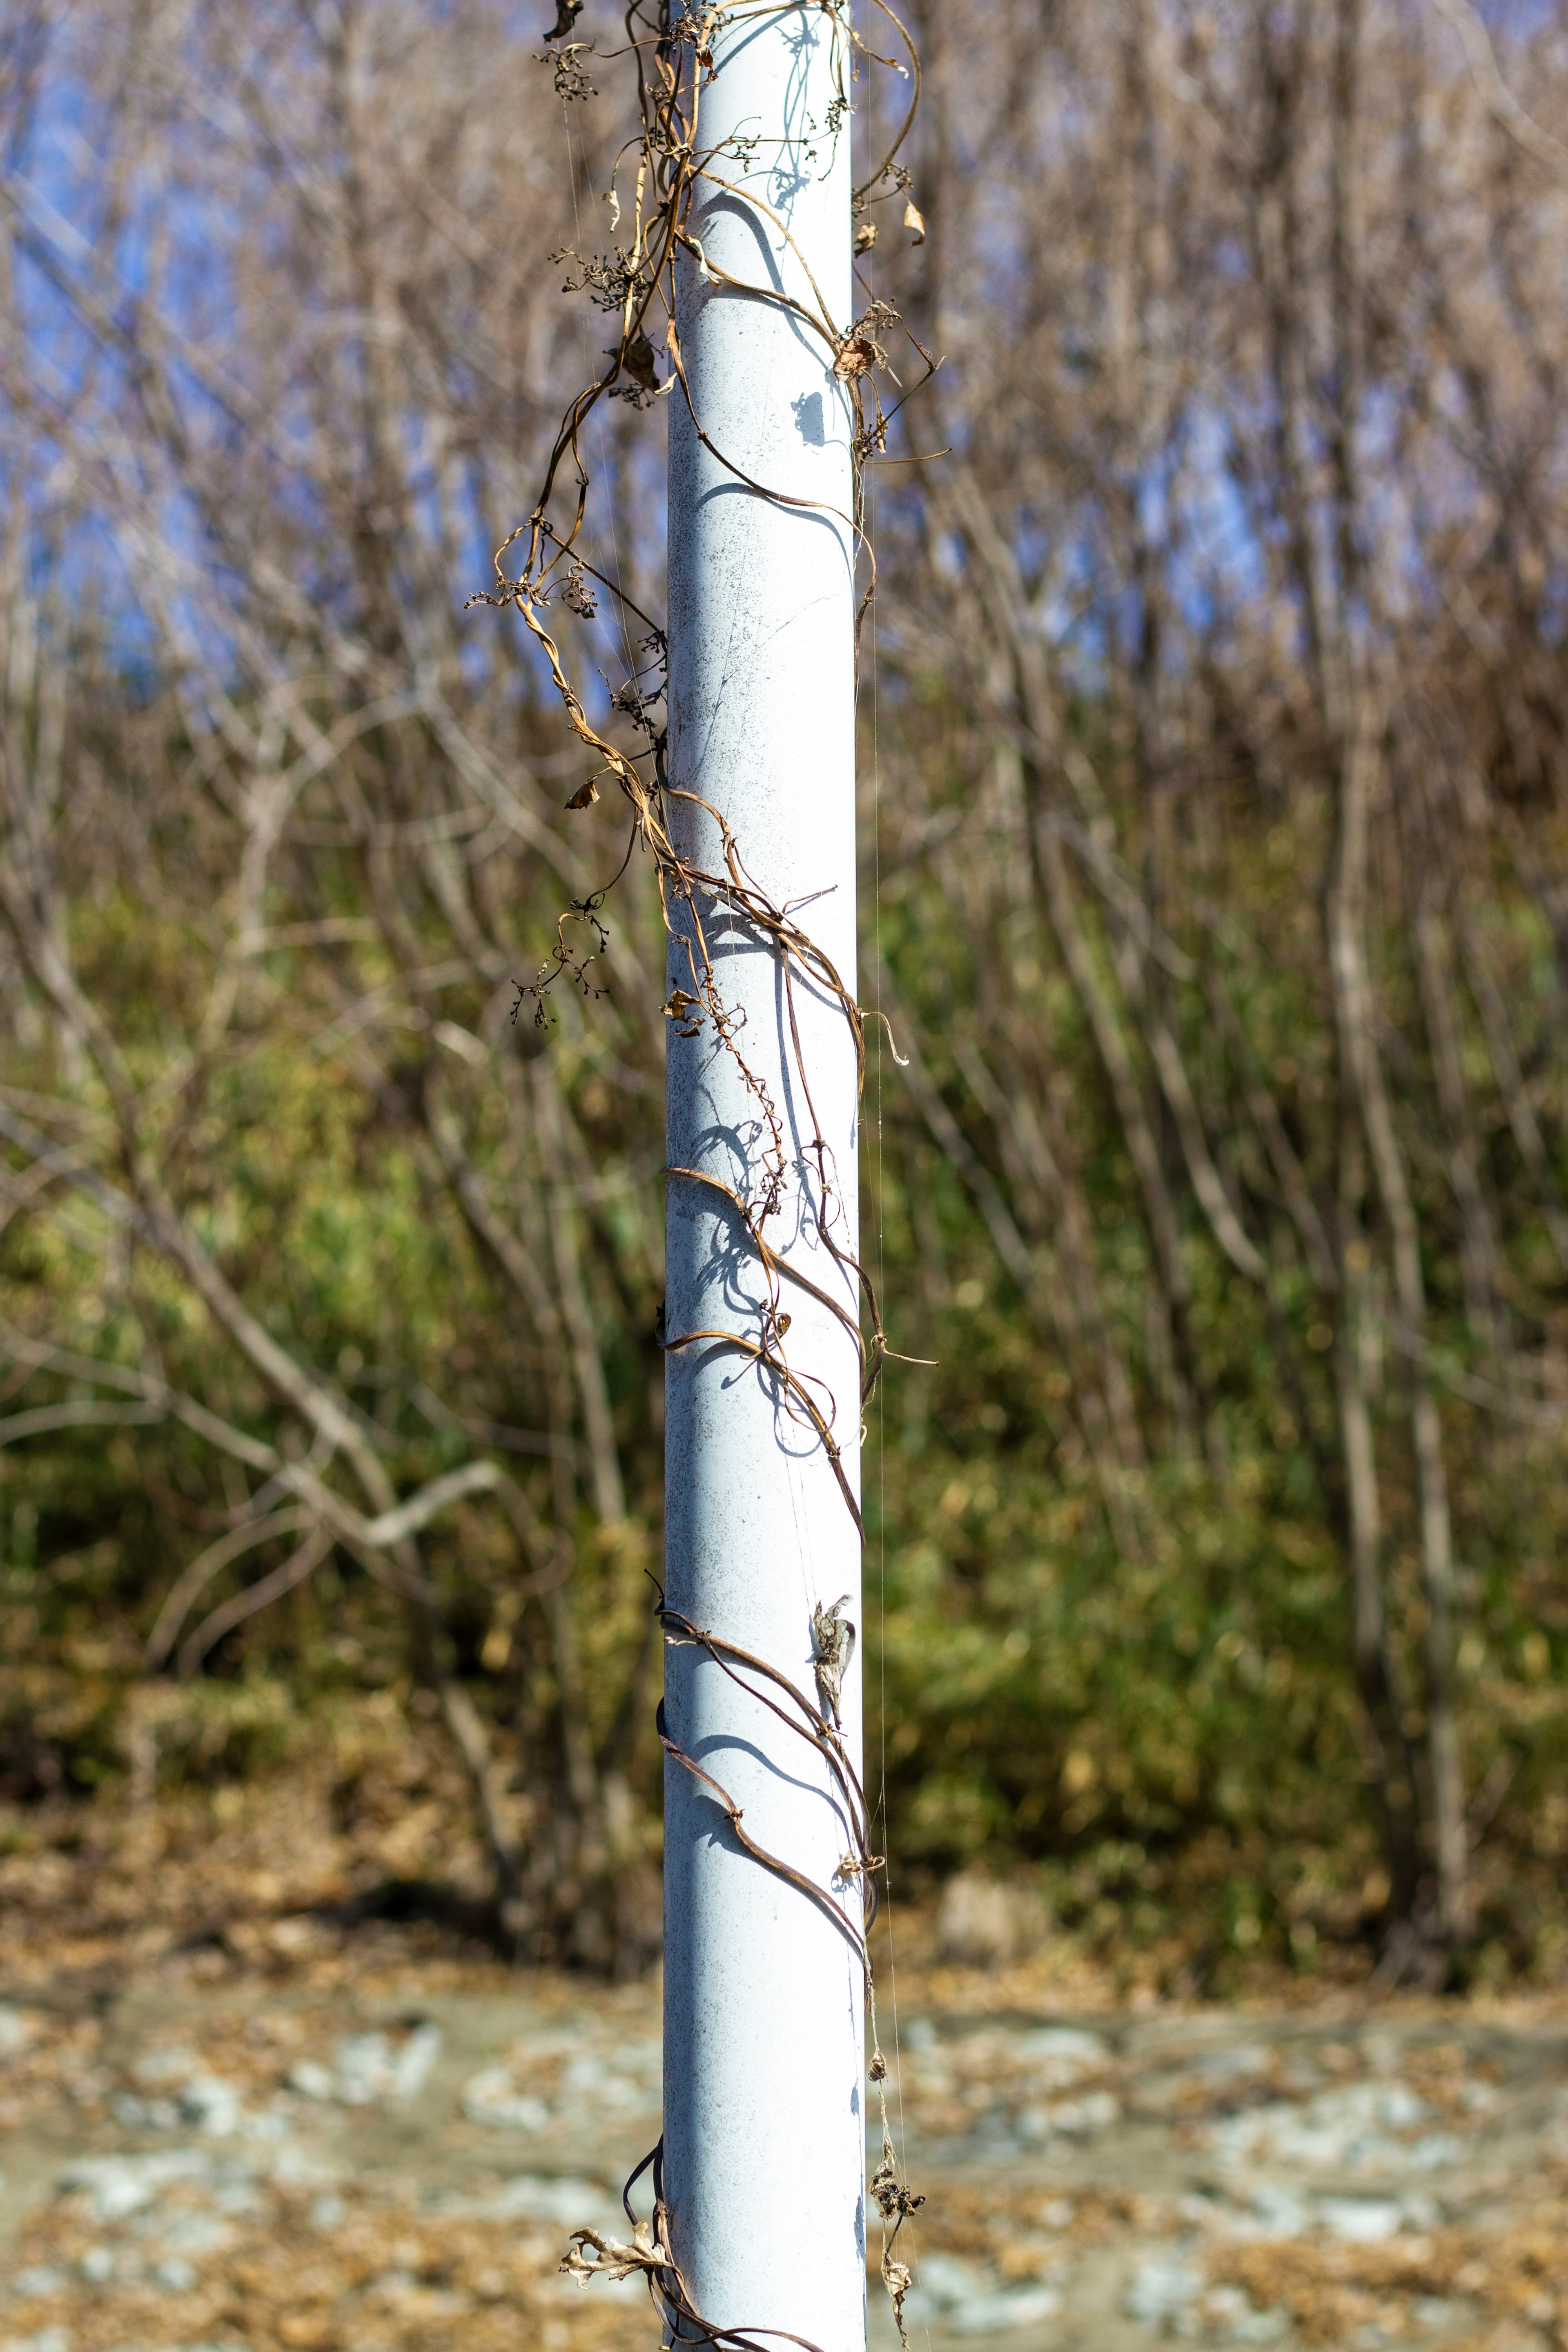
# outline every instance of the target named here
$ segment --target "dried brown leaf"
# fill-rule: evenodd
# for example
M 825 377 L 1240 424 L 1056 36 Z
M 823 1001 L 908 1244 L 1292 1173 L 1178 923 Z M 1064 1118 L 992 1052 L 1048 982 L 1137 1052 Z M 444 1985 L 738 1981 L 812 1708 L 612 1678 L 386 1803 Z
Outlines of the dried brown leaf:
M 655 370 L 653 347 L 643 331 L 640 330 L 622 355 L 622 366 L 639 385 L 651 392 L 659 388 Z
M 880 355 L 877 346 L 864 334 L 847 336 L 839 349 L 834 363 L 834 374 L 841 382 L 854 382 L 878 362 Z

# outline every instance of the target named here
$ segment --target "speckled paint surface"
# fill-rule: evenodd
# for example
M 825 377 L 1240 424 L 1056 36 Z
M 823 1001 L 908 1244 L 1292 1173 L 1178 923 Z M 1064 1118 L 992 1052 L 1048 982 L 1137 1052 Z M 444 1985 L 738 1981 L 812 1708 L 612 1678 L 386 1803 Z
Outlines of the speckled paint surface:
M 670 500 L 671 777 L 726 814 L 751 877 L 779 904 L 821 892 L 805 919 L 852 989 L 854 940 L 852 582 L 849 411 L 825 341 L 773 305 L 705 283 L 695 263 L 683 268 L 679 324 L 696 414 L 716 447 L 755 480 L 840 514 L 782 508 L 746 488 L 704 446 L 678 406 L 672 417 Z M 666 1772 L 665 2137 L 676 2245 L 700 2307 L 720 2322 L 788 2329 L 835 2352 L 863 2341 L 862 1995 L 850 1946 L 804 1897 L 741 1853 L 717 1805 L 676 1765 Z M 770 1380 L 729 1349 L 698 1345 L 668 1359 L 666 1569 L 671 1604 L 762 1655 L 811 1690 L 811 1608 L 848 1593 L 859 1619 L 859 1542 L 817 1436 L 785 1411 Z M 718 45 L 719 74 L 703 94 L 699 145 L 757 135 L 750 156 L 713 166 L 785 220 L 839 326 L 851 304 L 848 131 L 823 135 L 834 86 L 829 19 L 805 9 L 732 26 Z M 853 1310 L 852 1289 L 820 1244 L 797 1166 L 820 1124 L 836 1169 L 849 1246 L 855 1228 L 855 1113 L 852 1042 L 837 1005 L 796 984 L 810 1101 L 788 1065 L 781 971 L 770 949 L 723 916 L 712 931 L 725 999 L 741 1012 L 741 1049 L 780 1111 L 791 1165 L 789 1192 L 768 1238 Z M 821 1759 L 708 1661 L 684 1648 L 665 1661 L 671 1732 L 742 1805 L 749 1834 L 826 1886 L 851 1842 Z M 756 1331 L 765 1286 L 739 1221 L 711 1192 L 673 1181 L 668 1191 L 666 1328 Z M 758 1167 L 758 1106 L 708 1026 L 670 1041 L 669 1161 L 703 1168 L 748 1196 Z M 738 194 L 714 187 L 695 226 L 709 260 L 732 275 L 810 298 L 800 260 L 777 225 Z M 792 1293 L 788 1356 L 827 1411 L 855 1476 L 858 1407 L 853 1342 L 826 1310 Z M 694 863 L 718 864 L 717 828 L 690 806 L 675 819 Z M 858 1753 L 858 1678 L 850 1675 L 844 1714 Z M 677 953 L 671 982 L 691 983 Z M 858 1915 L 852 1884 L 837 1899 Z

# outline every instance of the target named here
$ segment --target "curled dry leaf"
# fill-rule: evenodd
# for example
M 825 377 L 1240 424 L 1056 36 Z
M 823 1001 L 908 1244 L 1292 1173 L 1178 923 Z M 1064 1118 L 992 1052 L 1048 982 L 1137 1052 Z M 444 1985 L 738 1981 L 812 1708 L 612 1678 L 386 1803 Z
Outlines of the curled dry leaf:
M 584 0 L 557 0 L 557 16 L 555 24 L 546 31 L 544 37 L 548 40 L 557 39 L 570 32 L 577 16 L 580 14 Z
M 870 251 L 876 244 L 878 234 L 877 224 L 867 222 L 862 224 L 854 233 L 854 250 L 857 255 Z
M 598 609 L 596 592 L 580 564 L 574 562 L 561 589 L 562 601 L 570 610 L 584 619 L 593 617 Z
M 565 804 L 569 810 L 579 811 L 593 805 L 601 797 L 597 785 L 593 779 L 590 778 L 579 790 L 570 796 Z
M 889 2295 L 901 2344 L 907 2347 L 908 2338 L 904 2313 L 904 2301 L 913 2282 L 911 2268 L 901 2262 L 885 2258 L 881 2266 L 881 2275 Z
M 917 246 L 924 243 L 925 236 L 925 226 L 923 215 L 912 199 L 907 199 L 903 217 L 904 225 L 915 232 L 913 243 Z
M 845 338 L 840 346 L 834 362 L 834 374 L 841 382 L 851 383 L 866 373 L 869 369 L 876 364 L 881 355 L 877 345 L 865 334 L 853 334 Z
M 664 1006 L 665 1016 L 677 1024 L 675 1034 L 683 1037 L 694 1037 L 700 1034 L 702 1020 L 700 1000 L 676 985 Z M 695 1018 L 689 1017 L 695 1013 Z
M 843 1675 L 853 1656 L 856 1643 L 856 1628 L 846 1613 L 851 1598 L 846 1592 L 827 1610 L 820 1602 L 813 1611 L 812 1630 L 815 1675 L 823 1715 L 837 1727 L 841 1725 L 841 1702 Z
M 640 330 L 622 355 L 622 366 L 639 385 L 651 392 L 658 389 L 653 348 L 645 332 Z
M 668 2251 L 657 2242 L 648 2222 L 639 2221 L 634 2227 L 633 2242 L 629 2245 L 602 2236 L 588 2228 L 575 2230 L 558 2268 L 583 2289 L 594 2276 L 606 2276 L 617 2283 L 637 2272 L 651 2273 L 667 2265 Z

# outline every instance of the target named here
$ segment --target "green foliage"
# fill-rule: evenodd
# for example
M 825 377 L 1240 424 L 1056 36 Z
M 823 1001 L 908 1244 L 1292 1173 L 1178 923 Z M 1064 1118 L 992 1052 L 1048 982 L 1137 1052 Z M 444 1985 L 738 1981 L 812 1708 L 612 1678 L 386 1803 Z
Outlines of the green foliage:
M 868 1762 L 887 1782 L 891 1843 L 907 1887 L 975 1860 L 1037 1870 L 1062 1926 L 1127 1950 L 1177 1930 L 1212 1952 L 1269 1950 L 1312 1968 L 1325 1941 L 1357 1937 L 1378 1906 L 1378 1862 L 1348 1672 L 1348 1582 L 1320 1434 L 1331 1416 L 1313 1294 L 1298 1273 L 1279 1293 L 1308 1385 L 1289 1393 L 1267 1312 L 1196 1226 L 1187 1234 L 1199 1381 L 1212 1401 L 1207 1452 L 1166 1444 L 1147 1469 L 1145 1557 L 1121 1554 L 1072 1412 L 1072 1385 L 1031 1302 L 1002 1268 L 971 1194 L 933 1146 L 900 1073 L 884 1054 L 872 1066 L 865 1190 L 895 1346 L 935 1365 L 892 1364 L 866 1431 Z M 375 1423 L 411 1484 L 469 1457 L 472 1437 L 420 1405 L 434 1395 L 476 1427 L 535 1428 L 542 1412 L 509 1330 L 511 1309 L 415 1143 L 310 1043 L 306 986 L 288 981 L 256 1050 L 214 1076 L 183 1145 L 182 1187 L 195 1227 L 263 1322 Z M 172 1581 L 233 1505 L 233 1477 L 190 1432 L 167 1423 L 27 1437 L 0 1452 L 4 1684 L 0 1783 L 15 1802 L 112 1789 L 124 1779 L 141 1646 Z M 1460 1654 L 1466 1746 L 1474 1784 L 1501 1758 L 1510 1778 L 1481 1865 L 1493 1959 L 1528 1968 L 1562 1936 L 1556 1874 L 1568 1837 L 1561 1682 L 1568 1626 L 1552 1566 L 1563 1536 L 1554 1433 L 1502 1443 L 1490 1417 L 1454 1406 L 1455 1497 L 1472 1602 Z M 340 1697 L 408 1687 L 399 1606 L 340 1551 L 308 1587 L 246 1622 L 155 1716 L 162 1787 L 270 1773 L 325 1737 Z M 0 1312 L 96 1357 L 133 1364 L 138 1332 L 154 1331 L 167 1378 L 248 1428 L 269 1426 L 271 1405 L 168 1267 L 138 1253 L 134 1328 L 90 1202 L 67 1222 L 14 1218 L 0 1246 Z M 633 1512 L 605 1529 L 579 1504 L 573 1603 L 595 1740 L 610 1738 L 647 1623 L 645 1569 L 655 1561 L 660 1440 L 648 1333 L 603 1256 L 590 1274 Z M 1108 1300 L 1129 1354 L 1144 1360 L 1148 1249 L 1133 1177 L 1075 999 L 1019 947 L 1008 980 L 1073 1113 Z M 469 1507 L 428 1540 L 459 1663 L 505 1749 L 528 1738 L 511 1698 L 524 1615 L 517 1550 L 491 1516 Z M 989 1144 L 940 1046 L 949 1012 L 988 984 L 949 910 L 911 886 L 883 937 L 889 969 L 961 1117 Z M 187 953 L 113 903 L 74 918 L 83 965 L 114 962 L 126 1034 L 153 1083 L 163 1041 L 189 1016 Z M 657 1154 L 656 1097 L 619 1094 L 590 1022 L 547 1046 L 586 1129 L 647 1167 Z M 1301 1089 L 1322 1086 L 1311 1006 L 1278 965 L 1246 1005 L 1252 1034 Z M 632 1758 L 641 1803 L 656 1809 L 658 1766 L 643 1702 Z M 79 1381 L 13 1378 L 12 1412 L 89 1392 Z M 47 1093 L 55 1072 L 46 1050 L 7 1062 L 14 1088 Z M 1236 887 L 1270 914 L 1277 868 L 1271 856 Z M 202 1606 L 252 1580 L 276 1553 L 225 1570 Z M 549 1474 L 523 1455 L 517 1467 L 549 1517 Z M 505 1147 L 480 1091 L 481 1150 Z M 1457 1279 L 1441 1259 L 1429 1271 L 1439 1299 Z
M 1283 9 L 1217 43 L 1153 14 L 1181 74 L 1147 74 L 1111 11 L 979 11 L 936 63 L 954 168 L 931 238 L 888 263 L 912 319 L 964 320 L 912 446 L 955 448 L 952 467 L 876 478 L 883 596 L 865 634 L 864 1000 L 888 1012 L 907 1073 L 874 1028 L 862 1185 L 868 1255 L 897 1351 L 867 1434 L 869 1761 L 904 1885 L 971 1862 L 1037 1873 L 1061 1922 L 1091 1941 L 1321 1958 L 1387 1926 L 1400 1835 L 1432 1876 L 1436 1719 L 1451 1663 L 1484 1973 L 1557 1967 L 1568 1948 L 1564 1554 L 1568 1292 L 1563 491 L 1558 215 L 1410 11 L 1371 11 L 1363 85 L 1333 60 L 1350 15 Z M 567 814 L 584 780 L 502 614 L 460 615 L 580 360 L 541 255 L 572 237 L 578 183 L 604 186 L 622 130 L 601 117 L 563 175 L 547 86 L 488 7 L 369 11 L 350 107 L 330 29 L 255 46 L 243 119 L 211 105 L 234 71 L 224 11 L 192 21 L 187 79 L 110 12 L 88 11 L 47 62 L 84 134 L 50 194 L 78 239 L 3 289 L 11 346 L 37 353 L 71 320 L 81 401 L 5 408 L 0 706 L 0 1315 L 20 1349 L 0 1374 L 0 1798 L 16 1807 L 113 1790 L 155 1759 L 164 1784 L 278 1770 L 361 1708 L 472 1702 L 535 1880 L 580 1909 L 657 1840 L 649 1590 L 661 1506 L 660 928 L 637 860 L 609 903 L 608 992 L 509 1025 L 511 992 L 616 867 L 612 806 Z M 420 1532 L 416 1583 L 343 1539 L 297 1585 L 148 1685 L 144 1649 L 180 1577 L 303 1456 L 357 1512 L 479 1458 L 510 1474 L 509 1510 L 476 1490 Z M 655 415 L 604 415 L 617 535 L 594 551 L 656 610 Z M 283 1526 L 192 1594 L 180 1633 L 288 1564 Z M 201 1291 L 197 1251 L 291 1360 L 308 1408 Z M 198 1401 L 227 1434 L 136 1404 L 113 1370 Z M 1357 1574 L 1385 1688 L 1350 1664 Z M 636 1937 L 569 1937 L 529 1948 L 610 1964 Z M 1417 1474 L 1420 1402 L 1435 1402 L 1444 1495 Z M 196 349 L 238 404 L 194 396 L 173 355 Z M 370 1480 L 322 1431 L 340 1408 L 371 1452 Z M 625 646 L 579 615 L 612 694 Z M 483 234 L 503 194 L 529 236 Z

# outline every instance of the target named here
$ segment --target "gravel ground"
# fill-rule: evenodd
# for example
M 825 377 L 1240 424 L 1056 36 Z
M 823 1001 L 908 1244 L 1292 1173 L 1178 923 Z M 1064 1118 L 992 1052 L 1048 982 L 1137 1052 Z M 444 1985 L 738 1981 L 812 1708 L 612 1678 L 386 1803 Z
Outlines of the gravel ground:
M 541 2344 L 552 2352 L 613 2352 L 658 2341 L 642 2288 L 573 2288 L 555 2269 L 570 2226 L 615 2224 L 618 2182 L 656 2136 L 660 2060 L 656 1987 L 609 1990 L 378 1944 L 314 1953 L 310 1923 L 282 1920 L 241 1949 L 166 1955 L 139 1969 L 76 1968 L 0 1990 L 1 2352 L 336 2352 Z M 909 2313 L 915 2352 L 993 2337 L 999 2347 L 1142 2352 L 1164 2338 L 1210 2345 L 1468 2346 L 1508 2352 L 1568 2347 L 1568 2025 L 1537 2006 L 1362 2005 L 1343 1993 L 1288 2010 L 1056 2005 L 1029 1972 L 901 1975 L 894 2106 L 913 2184 L 925 2191 Z M 871 2281 L 874 2352 L 897 2352 L 884 2298 Z M 892 1997 L 883 1994 L 883 2041 L 893 2056 Z

